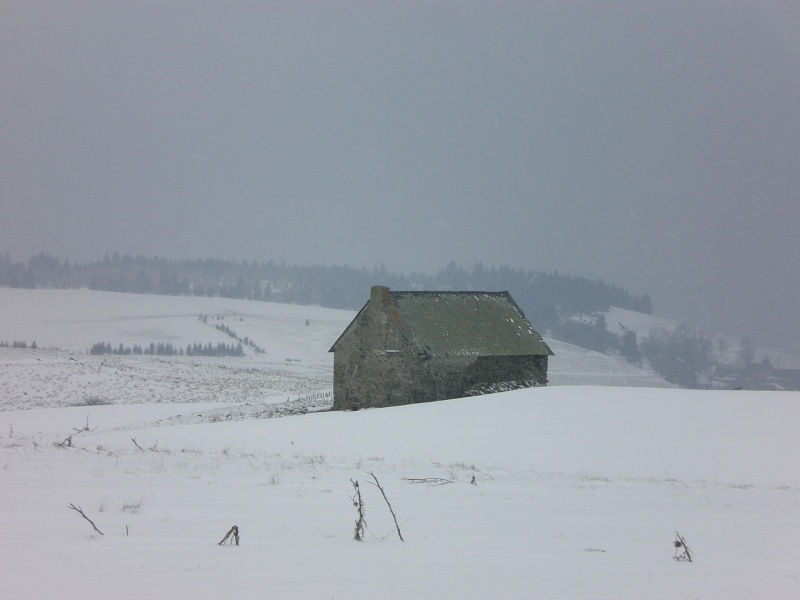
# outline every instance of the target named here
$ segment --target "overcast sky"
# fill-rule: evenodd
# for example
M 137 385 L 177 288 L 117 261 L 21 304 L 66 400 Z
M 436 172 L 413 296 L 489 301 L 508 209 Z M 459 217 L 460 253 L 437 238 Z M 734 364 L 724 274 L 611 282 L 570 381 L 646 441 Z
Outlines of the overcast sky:
M 111 251 L 169 258 L 224 258 L 387 267 L 391 270 L 436 272 L 450 261 L 551 270 L 614 282 L 636 293 L 651 293 L 656 313 L 722 331 L 800 349 L 800 243 L 795 231 L 800 223 L 800 4 L 789 0 L 706 0 L 472 2 L 397 1 L 287 2 L 0 0 L 0 250 L 21 261 L 41 251 L 74 261 L 98 260 Z

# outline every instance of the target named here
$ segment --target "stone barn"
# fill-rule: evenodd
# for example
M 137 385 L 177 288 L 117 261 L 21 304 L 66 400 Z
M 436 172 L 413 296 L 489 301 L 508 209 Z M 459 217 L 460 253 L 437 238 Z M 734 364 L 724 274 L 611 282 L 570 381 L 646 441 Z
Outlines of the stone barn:
M 554 354 L 507 292 L 456 292 L 394 291 L 382 286 L 372 286 L 370 299 L 330 349 L 334 354 L 334 410 L 343 410 L 389 406 L 449 399 L 547 384 L 548 357 Z

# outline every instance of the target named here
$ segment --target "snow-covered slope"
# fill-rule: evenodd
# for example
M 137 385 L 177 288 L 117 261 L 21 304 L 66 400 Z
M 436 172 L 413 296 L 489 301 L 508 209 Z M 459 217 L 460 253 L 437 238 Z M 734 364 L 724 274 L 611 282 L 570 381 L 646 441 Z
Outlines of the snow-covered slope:
M 356 313 L 316 307 L 217 298 L 141 295 L 83 290 L 31 290 L 0 288 L 0 302 L 4 317 L 0 323 L 0 342 L 23 341 L 41 348 L 35 353 L 0 348 L 0 359 L 27 374 L 10 381 L 0 373 L 0 396 L 25 401 L 25 407 L 53 405 L 48 398 L 60 405 L 80 403 L 87 398 L 114 397 L 116 402 L 245 402 L 280 398 L 284 390 L 288 396 L 311 394 L 332 386 L 332 356 L 328 351 Z M 637 368 L 620 359 L 553 340 L 547 340 L 556 355 L 549 360 L 550 385 L 601 385 L 665 387 L 670 385 L 650 371 Z M 265 352 L 261 354 L 248 350 L 245 358 L 157 357 L 86 356 L 93 343 L 105 342 L 114 347 L 169 343 L 177 348 L 195 344 L 234 343 L 214 326 L 226 326 L 241 339 L 248 338 Z M 229 374 L 214 369 L 194 370 L 193 365 L 223 366 L 233 370 Z M 36 382 L 31 386 L 25 383 L 28 398 L 19 398 L 19 381 Z M 284 375 L 296 378 L 293 387 L 283 380 Z M 65 360 L 74 363 L 74 369 L 62 369 Z M 270 379 L 280 376 L 274 385 Z
M 354 316 L 354 312 L 317 307 L 260 302 L 212 297 L 142 295 L 85 290 L 33 290 L 0 288 L 0 305 L 4 314 L 0 326 L 0 342 L 24 341 L 30 344 L 35 341 L 40 348 L 52 348 L 85 353 L 97 342 L 108 342 L 115 348 L 120 344 L 126 346 L 171 343 L 177 348 L 193 344 L 236 343 L 230 336 L 217 329 L 217 325 L 226 326 L 241 339 L 247 337 L 264 350 L 264 354 L 249 352 L 245 360 L 237 359 L 229 364 L 315 375 L 317 370 L 329 372 L 333 361 L 327 350 Z M 200 320 L 200 315 L 207 316 L 206 323 Z
M 236 598 L 443 598 L 797 598 L 800 593 L 800 507 L 800 393 L 712 392 L 661 389 L 563 386 L 528 390 L 431 404 L 349 413 L 317 413 L 278 419 L 157 426 L 152 423 L 186 409 L 186 405 L 124 405 L 0 412 L 0 537 L 0 577 L 5 598 L 79 597 L 84 599 L 157 597 Z M 352 481 L 359 481 L 366 512 L 366 540 L 352 541 L 355 516 Z M 675 531 L 685 537 L 695 562 L 676 562 Z M 233 524 L 241 529 L 240 547 L 216 545 Z M 383 485 L 405 542 L 399 540 L 391 514 L 370 473 Z M 69 504 L 81 508 L 104 535 L 99 535 Z
M 564 385 L 601 385 L 647 387 L 673 387 L 650 369 L 636 367 L 621 357 L 603 354 L 553 339 L 548 339 L 547 343 L 556 355 L 550 358 L 548 371 L 549 385 L 555 386 Z
M 353 316 L 349 312 L 212 299 L 173 299 L 79 292 L 71 310 L 51 308 L 46 319 L 29 310 L 25 321 L 0 323 L 0 341 L 24 340 L 62 350 L 0 350 L 0 594 L 4 598 L 134 598 L 175 596 L 197 598 L 762 598 L 800 598 L 800 392 L 721 392 L 589 385 L 617 377 L 647 384 L 647 376 L 622 370 L 614 360 L 556 343 L 551 379 L 578 383 L 420 405 L 344 413 L 322 412 L 269 419 L 255 418 L 289 396 L 294 401 L 319 395 L 329 386 L 330 344 Z M 215 314 L 215 308 L 240 336 L 251 335 L 268 353 L 239 359 L 96 357 L 78 353 L 96 341 L 149 343 L 156 334 L 180 343 L 218 334 L 194 313 Z M 16 303 L 42 307 L 65 292 L 0 290 L 4 315 L 26 313 Z M 366 512 L 366 541 L 354 542 L 353 481 L 358 481 Z M 674 561 L 676 531 L 685 537 L 694 562 Z M 235 523 L 242 534 L 240 546 L 217 544 Z M 134 302 L 127 310 L 104 308 L 105 301 Z

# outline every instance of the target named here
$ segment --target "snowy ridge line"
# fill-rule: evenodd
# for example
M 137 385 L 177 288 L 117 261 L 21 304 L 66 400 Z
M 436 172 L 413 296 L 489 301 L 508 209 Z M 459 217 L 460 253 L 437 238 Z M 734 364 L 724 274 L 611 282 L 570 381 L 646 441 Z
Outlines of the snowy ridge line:
M 279 370 L 284 371 L 290 367 L 293 369 L 298 369 L 303 372 L 304 377 L 320 379 L 332 379 L 333 373 L 332 367 L 313 365 L 309 365 L 301 364 L 301 359 L 286 359 L 283 363 L 276 362 L 270 364 L 279 365 Z
M 320 392 L 279 403 L 271 404 L 244 404 L 227 406 L 200 412 L 193 412 L 189 414 L 181 414 L 151 422 L 128 425 L 111 429 L 111 431 L 124 431 L 180 425 L 252 420 L 277 418 L 329 410 L 332 406 L 332 392 Z

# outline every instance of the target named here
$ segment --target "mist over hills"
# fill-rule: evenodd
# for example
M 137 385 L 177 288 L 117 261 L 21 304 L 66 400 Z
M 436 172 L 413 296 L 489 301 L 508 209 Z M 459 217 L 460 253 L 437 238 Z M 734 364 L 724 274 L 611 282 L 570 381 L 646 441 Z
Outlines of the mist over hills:
M 193 3 L 119 2 L 88 7 L 80 3 L 3 1 L 0 23 L 0 140 L 0 249 L 24 261 L 39 251 L 87 263 L 108 252 L 187 259 L 205 257 L 351 266 L 357 269 L 435 273 L 450 261 L 569 273 L 618 283 L 637 293 L 648 292 L 659 315 L 800 353 L 798 252 L 800 123 L 800 2 L 724 2 L 434 2 L 291 2 Z
M 452 261 L 434 275 L 390 272 L 383 266 L 373 269 L 318 265 L 310 266 L 215 259 L 195 260 L 174 260 L 114 253 L 92 263 L 71 263 L 46 254 L 38 254 L 25 263 L 12 261 L 7 253 L 0 257 L 0 285 L 12 288 L 86 289 L 99 291 L 248 300 L 323 307 L 354 311 L 363 306 L 371 285 L 380 284 L 396 289 L 509 291 L 537 330 L 551 339 L 627 361 L 633 368 L 646 367 L 671 384 L 689 388 L 797 389 L 800 384 L 800 373 L 794 371 L 794 357 L 758 346 L 752 338 L 738 338 L 668 319 L 661 323 L 654 315 L 649 294 L 636 295 L 615 284 L 552 272 L 484 266 L 480 261 L 468 269 Z M 92 340 L 92 354 L 128 354 L 238 356 L 254 341 L 245 339 L 181 348 L 166 341 L 127 345 L 102 339 Z M 24 340 L 0 340 L 2 344 L 26 345 Z M 645 316 L 643 328 L 640 319 L 629 316 L 639 314 Z
M 46 254 L 38 254 L 25 263 L 12 261 L 8 254 L 0 257 L 0 285 L 19 287 L 89 288 L 94 290 L 173 295 L 211 296 L 316 305 L 357 311 L 364 303 L 371 285 L 382 284 L 394 289 L 463 290 L 509 291 L 528 317 L 542 330 L 557 330 L 563 319 L 572 315 L 606 311 L 613 306 L 650 314 L 653 305 L 648 294 L 632 294 L 616 284 L 552 272 L 485 266 L 480 262 L 468 269 L 452 261 L 434 275 L 390 272 L 383 266 L 371 270 L 340 266 L 303 266 L 272 262 L 254 262 L 213 259 L 176 261 L 155 257 L 133 256 L 114 253 L 100 261 L 85 263 L 71 263 Z

